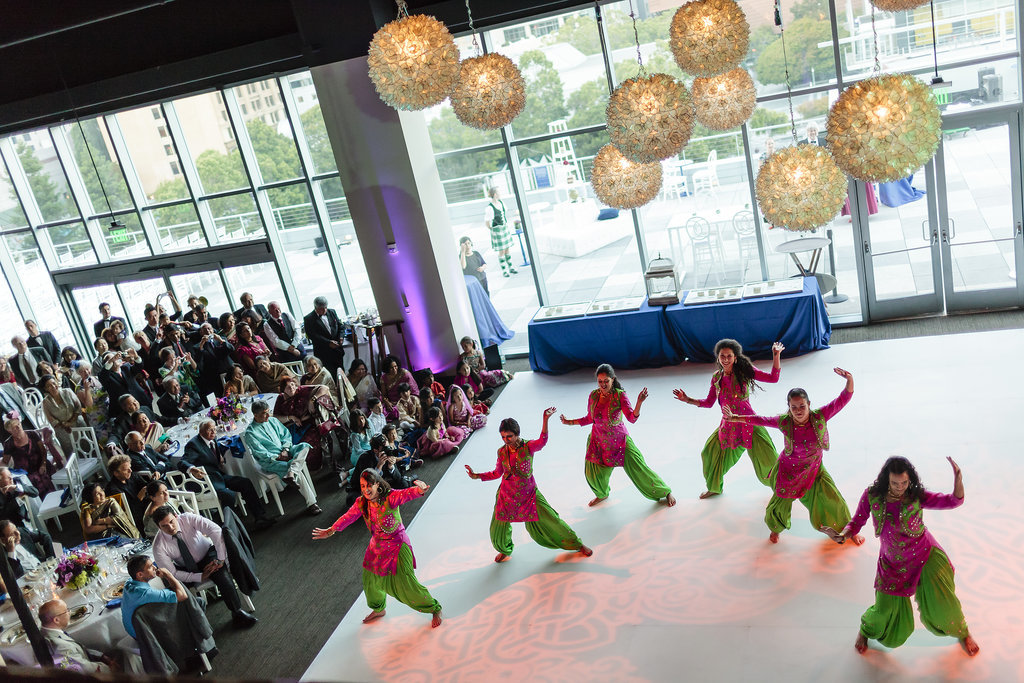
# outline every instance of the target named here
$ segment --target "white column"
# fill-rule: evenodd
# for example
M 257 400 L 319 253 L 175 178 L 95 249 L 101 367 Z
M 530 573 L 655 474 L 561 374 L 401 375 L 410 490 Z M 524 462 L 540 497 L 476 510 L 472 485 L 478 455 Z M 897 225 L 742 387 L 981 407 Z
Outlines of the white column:
M 413 370 L 430 366 L 436 373 L 452 368 L 459 352 L 458 339 L 464 335 L 477 336 L 463 276 L 458 260 L 457 242 L 450 225 L 444 192 L 437 170 L 424 116 L 418 112 L 398 112 L 381 101 L 368 76 L 366 57 L 313 68 L 311 72 L 377 306 L 383 321 L 402 320 Z M 389 346 L 401 358 L 401 340 L 389 334 Z

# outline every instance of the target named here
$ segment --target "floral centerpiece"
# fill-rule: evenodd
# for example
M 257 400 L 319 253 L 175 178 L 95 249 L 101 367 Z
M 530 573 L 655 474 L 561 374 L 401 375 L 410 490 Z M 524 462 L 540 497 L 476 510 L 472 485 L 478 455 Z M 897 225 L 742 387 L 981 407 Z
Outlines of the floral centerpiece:
M 239 396 L 235 394 L 230 394 L 226 396 L 218 399 L 215 405 L 209 409 L 208 416 L 218 424 L 229 429 L 233 428 L 235 421 L 245 413 L 245 409 Z
M 96 558 L 84 550 L 78 550 L 67 554 L 61 558 L 56 567 L 55 576 L 58 587 L 64 588 L 79 589 L 86 585 L 91 579 L 99 575 L 100 569 Z

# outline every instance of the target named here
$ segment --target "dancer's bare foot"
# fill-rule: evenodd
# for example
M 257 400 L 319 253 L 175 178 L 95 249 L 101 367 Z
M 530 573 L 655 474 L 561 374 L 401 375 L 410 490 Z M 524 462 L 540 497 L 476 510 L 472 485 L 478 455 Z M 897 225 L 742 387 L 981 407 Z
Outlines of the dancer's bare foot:
M 508 559 L 509 555 L 503 553 L 499 553 L 495 556 L 494 560 L 496 563 L 500 563 Z
M 440 610 L 432 614 L 431 628 L 436 628 L 441 625 L 442 621 L 441 612 Z
M 859 633 L 855 642 L 855 648 L 859 654 L 864 654 L 868 648 L 866 636 Z
M 771 543 L 776 544 L 777 544 L 779 540 L 780 534 L 777 532 L 772 531 L 770 534 L 769 539 Z
M 966 635 L 960 642 L 962 646 L 969 656 L 975 656 L 979 652 L 980 648 L 971 635 Z
M 675 506 L 677 501 L 673 495 L 670 492 L 664 499 L 665 504 L 669 507 Z
M 585 545 L 581 545 L 580 550 L 579 548 L 578 553 L 586 557 L 589 557 L 593 555 L 593 550 L 589 547 Z
M 699 495 L 699 499 L 707 499 L 721 494 L 718 492 L 705 491 Z
M 592 507 L 597 505 L 607 499 L 607 497 L 595 497 L 595 498 L 591 500 L 588 504 L 588 506 Z
M 366 624 L 381 618 L 387 613 L 384 609 L 379 611 L 373 611 L 363 619 L 363 623 Z
M 858 534 L 853 536 L 848 539 L 858 546 L 862 545 L 865 541 L 864 536 Z

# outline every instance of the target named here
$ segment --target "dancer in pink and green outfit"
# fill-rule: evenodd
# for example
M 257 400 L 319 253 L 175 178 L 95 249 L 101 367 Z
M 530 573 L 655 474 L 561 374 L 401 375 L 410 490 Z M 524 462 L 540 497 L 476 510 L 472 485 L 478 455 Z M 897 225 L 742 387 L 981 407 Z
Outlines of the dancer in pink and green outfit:
M 544 411 L 541 433 L 537 440 L 526 441 L 520 437 L 520 426 L 516 420 L 508 417 L 501 422 L 499 430 L 505 445 L 499 449 L 496 468 L 489 472 L 475 473 L 469 465 L 465 465 L 470 478 L 488 481 L 501 478 L 490 526 L 491 543 L 498 552 L 494 562 L 502 562 L 510 556 L 514 548 L 511 530 L 511 522 L 524 522 L 529 535 L 540 545 L 547 548 L 577 551 L 586 557 L 593 553 L 551 507 L 538 489 L 533 474 L 533 456 L 547 443 L 548 421 L 557 409 L 550 407 Z
M 389 594 L 418 612 L 433 614 L 431 627 L 441 625 L 441 606 L 417 579 L 414 572 L 416 566 L 410 543 L 398 509 L 400 505 L 423 495 L 430 486 L 419 480 L 414 481 L 415 487 L 393 490 L 375 469 L 366 469 L 360 476 L 361 495 L 348 511 L 329 528 L 315 528 L 311 536 L 315 540 L 327 539 L 362 517 L 372 535 L 363 560 L 363 585 L 367 602 L 373 611 L 362 620 L 365 624 L 384 616 L 386 599 Z
M 699 497 L 705 499 L 722 493 L 724 475 L 738 462 L 744 451 L 748 453 L 759 481 L 766 486 L 772 486 L 771 472 L 777 460 L 776 451 L 765 427 L 726 421 L 723 416 L 719 426 L 707 440 L 701 453 L 706 489 Z M 675 397 L 680 401 L 708 409 L 717 402 L 723 407 L 728 406 L 735 415 L 754 415 L 748 398 L 755 388 L 760 388 L 756 381 L 775 383 L 779 380 L 781 368 L 780 359 L 784 346 L 778 342 L 772 345 L 773 361 L 771 374 L 757 369 L 743 352 L 739 343 L 731 339 L 722 339 L 715 346 L 717 370 L 713 375 L 707 398 L 700 400 L 689 396 L 681 389 L 673 390 Z
M 597 368 L 596 375 L 599 388 L 591 392 L 588 401 L 588 411 L 585 417 L 571 420 L 560 414 L 561 423 L 569 425 L 592 425 L 592 431 L 587 443 L 585 474 L 587 482 L 596 496 L 588 504 L 594 506 L 606 499 L 610 493 L 609 483 L 612 470 L 616 467 L 623 467 L 627 475 L 643 496 L 653 500 L 663 500 L 670 507 L 677 503 L 667 484 L 646 464 L 643 457 L 626 430 L 623 417 L 633 423 L 639 418 L 641 406 L 648 396 L 648 390 L 644 387 L 638 395 L 636 407 L 632 407 L 610 364 L 602 364 Z
M 772 474 L 775 483 L 773 495 L 768 504 L 764 521 L 770 530 L 770 541 L 777 544 L 781 531 L 791 528 L 791 512 L 793 501 L 798 499 L 808 509 L 812 526 L 826 533 L 826 528 L 837 534 L 850 520 L 849 508 L 828 472 L 822 464 L 823 452 L 830 447 L 827 424 L 852 398 L 854 387 L 852 374 L 838 367 L 833 372 L 846 379 L 846 385 L 838 397 L 820 409 L 812 410 L 805 390 L 798 388 L 791 389 L 787 396 L 789 411 L 781 416 L 736 415 L 728 406 L 723 406 L 723 413 L 728 421 L 778 428 L 783 433 L 785 445 Z M 864 542 L 862 537 L 854 536 L 852 540 L 858 545 Z
M 903 645 L 915 628 L 910 596 L 916 596 L 922 624 L 935 635 L 956 637 L 969 655 L 976 655 L 980 648 L 969 633 L 960 603 L 955 594 L 954 569 L 948 557 L 923 523 L 923 509 L 953 509 L 963 504 L 964 492 L 961 470 L 951 458 L 946 457 L 954 471 L 953 494 L 934 493 L 925 490 L 913 465 L 904 457 L 892 457 L 887 460 L 874 483 L 863 493 L 854 517 L 840 533 L 832 536 L 839 544 L 857 534 L 867 521 L 870 514 L 876 538 L 881 542 L 875 582 L 875 603 L 863 614 L 855 648 L 862 653 L 867 650 L 867 639 L 874 639 L 890 649 Z

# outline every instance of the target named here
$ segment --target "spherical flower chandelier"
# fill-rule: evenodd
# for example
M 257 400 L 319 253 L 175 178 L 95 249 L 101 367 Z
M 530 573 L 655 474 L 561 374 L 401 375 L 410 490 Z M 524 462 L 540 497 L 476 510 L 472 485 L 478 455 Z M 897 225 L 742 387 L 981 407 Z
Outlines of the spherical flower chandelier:
M 621 209 L 631 209 L 644 205 L 656 197 L 660 191 L 662 183 L 662 170 L 660 162 L 644 163 L 636 163 L 629 160 L 614 145 L 608 144 L 601 148 L 595 158 L 591 173 L 591 183 L 598 199 L 608 206 Z
M 685 85 L 667 74 L 659 73 L 642 75 L 625 80 L 612 92 L 606 109 L 607 125 L 612 143 L 630 160 L 639 163 L 648 163 L 668 158 L 677 154 L 688 142 L 693 129 L 694 121 L 693 103 Z
M 928 0 L 871 0 L 871 4 L 881 10 L 889 12 L 894 12 L 910 10 L 925 4 L 927 4 Z
M 709 129 L 721 131 L 732 129 L 740 125 L 751 117 L 756 105 L 756 93 L 753 81 L 748 72 L 741 68 L 736 68 L 722 74 L 708 78 L 696 78 L 693 83 L 692 92 L 697 120 Z
M 910 74 L 901 73 L 875 76 L 860 81 L 846 88 L 832 106 L 828 115 L 826 143 L 836 162 L 845 173 L 863 181 L 891 182 L 908 176 L 930 160 L 935 153 L 941 138 L 941 114 L 930 89 Z
M 459 52 L 452 36 L 443 23 L 427 15 L 406 15 L 385 25 L 375 33 L 370 45 L 368 59 L 369 75 L 382 100 L 394 108 L 404 110 L 419 110 L 439 103 L 449 96 L 459 76 Z
M 679 7 L 674 16 L 670 28 L 670 47 L 676 62 L 681 70 L 694 76 L 709 77 L 725 72 L 737 66 L 747 54 L 749 45 L 749 26 L 744 13 L 735 0 L 695 0 Z
M 523 111 L 526 99 L 525 82 L 518 67 L 509 58 L 499 54 L 493 53 L 466 59 L 462 63 L 458 80 L 451 96 L 451 104 L 458 119 L 465 125 L 480 129 L 496 129 L 508 124 Z
M 795 231 L 811 230 L 828 222 L 838 214 L 845 201 L 847 189 L 847 179 L 825 149 L 817 145 L 801 144 L 781 149 L 769 156 L 760 167 L 755 186 L 755 192 L 758 204 L 765 218 L 770 224 Z

